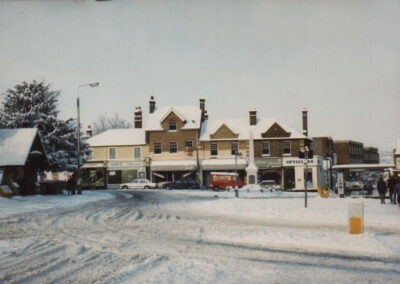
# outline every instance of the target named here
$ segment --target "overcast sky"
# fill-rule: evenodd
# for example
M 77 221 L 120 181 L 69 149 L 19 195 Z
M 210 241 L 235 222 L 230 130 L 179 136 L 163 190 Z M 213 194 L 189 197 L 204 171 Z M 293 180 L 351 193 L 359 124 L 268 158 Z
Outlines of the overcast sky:
M 59 105 L 61 118 L 76 117 L 77 85 L 97 81 L 101 82 L 98 88 L 81 88 L 81 120 L 84 125 L 91 123 L 100 115 L 106 113 L 112 115 L 116 112 L 124 119 L 132 121 L 134 108 L 141 105 L 147 114 L 149 96 L 155 96 L 158 106 L 198 104 L 198 99 L 204 96 L 210 118 L 248 118 L 248 109 L 256 108 L 260 117 L 274 117 L 301 131 L 301 111 L 305 106 L 309 112 L 309 133 L 313 136 L 329 135 L 336 139 L 351 139 L 385 150 L 393 149 L 395 136 L 400 136 L 400 1 L 348 1 L 305 1 L 297 0 L 289 1 L 191 0 L 174 1 L 114 0 L 100 3 L 93 0 L 21 1 L 0 1 L 0 88 L 1 92 L 21 81 L 42 80 L 51 83 L 53 88 L 62 91 Z

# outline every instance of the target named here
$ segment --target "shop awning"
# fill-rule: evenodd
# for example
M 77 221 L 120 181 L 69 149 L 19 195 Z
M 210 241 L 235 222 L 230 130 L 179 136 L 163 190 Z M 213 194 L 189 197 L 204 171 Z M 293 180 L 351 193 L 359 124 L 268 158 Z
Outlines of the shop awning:
M 193 171 L 197 169 L 197 161 L 195 160 L 164 160 L 162 161 L 152 161 L 151 164 L 151 170 L 154 171 Z
M 203 170 L 235 170 L 236 168 L 235 159 L 233 158 L 231 159 L 207 159 L 201 160 L 200 164 L 201 164 Z M 245 169 L 247 166 L 247 159 L 245 158 L 238 158 L 237 161 L 237 169 Z
M 105 168 L 104 164 L 102 163 L 88 163 L 84 164 L 81 168 L 83 169 L 98 168 Z
M 165 176 L 158 173 L 153 173 L 155 172 L 151 173 L 155 176 L 156 176 L 163 179 L 165 178 Z

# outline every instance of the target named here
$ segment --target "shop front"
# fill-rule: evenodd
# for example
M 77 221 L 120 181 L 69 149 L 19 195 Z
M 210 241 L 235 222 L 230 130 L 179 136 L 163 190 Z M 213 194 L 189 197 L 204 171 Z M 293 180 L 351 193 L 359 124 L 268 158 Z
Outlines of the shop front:
M 197 164 L 197 160 L 151 160 L 151 171 L 152 181 L 157 183 L 161 182 L 174 181 L 183 178 L 191 178 L 196 179 Z
M 118 188 L 121 183 L 126 183 L 138 178 L 146 178 L 146 164 L 144 159 L 137 161 L 108 161 L 107 166 L 107 188 Z
M 100 162 L 92 163 L 88 162 L 81 167 L 82 177 L 82 185 L 84 189 L 103 189 L 107 188 L 106 179 L 106 163 Z
M 200 161 L 201 169 L 202 182 L 204 186 L 209 186 L 210 180 L 210 172 L 235 172 L 236 168 L 239 176 L 239 180 L 246 180 L 246 168 L 248 164 L 247 158 L 239 158 L 235 160 L 235 158 L 229 158 L 223 159 L 204 159 Z
M 279 184 L 283 186 L 282 175 L 282 158 L 272 157 L 256 157 L 255 159 L 255 163 L 258 168 L 258 181 L 260 182 L 264 180 L 271 180 L 275 181 L 276 184 Z
M 293 157 L 282 158 L 283 174 L 283 185 L 285 189 L 298 190 L 305 190 L 305 179 L 306 181 L 308 190 L 316 190 L 320 186 L 325 186 L 326 184 L 325 177 L 323 171 L 323 158 L 320 156 L 314 156 L 314 159 L 304 159 Z

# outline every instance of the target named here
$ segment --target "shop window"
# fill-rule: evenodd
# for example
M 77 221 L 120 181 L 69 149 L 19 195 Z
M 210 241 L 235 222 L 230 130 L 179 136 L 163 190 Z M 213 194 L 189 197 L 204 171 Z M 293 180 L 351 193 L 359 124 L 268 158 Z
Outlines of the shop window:
M 116 158 L 116 148 L 109 148 L 109 160 L 115 160 Z
M 217 156 L 218 154 L 218 150 L 217 143 L 211 143 L 211 156 Z
M 141 157 L 141 148 L 139 147 L 135 147 L 134 150 L 134 158 L 136 159 L 140 159 Z
M 231 147 L 231 155 L 234 155 L 238 153 L 238 143 L 236 142 L 232 142 Z
M 172 153 L 177 153 L 177 142 L 175 141 L 171 141 L 169 147 L 170 145 L 169 150 L 169 152 Z
M 283 155 L 290 155 L 291 153 L 291 142 L 289 141 L 284 141 L 283 144 Z
M 159 141 L 155 141 L 154 144 L 154 154 L 161 154 L 162 150 L 161 152 L 161 142 Z
M 270 143 L 265 141 L 263 141 L 262 144 L 262 155 L 270 155 Z
M 176 130 L 177 128 L 176 124 L 176 120 L 171 119 L 169 122 L 169 130 L 172 131 Z

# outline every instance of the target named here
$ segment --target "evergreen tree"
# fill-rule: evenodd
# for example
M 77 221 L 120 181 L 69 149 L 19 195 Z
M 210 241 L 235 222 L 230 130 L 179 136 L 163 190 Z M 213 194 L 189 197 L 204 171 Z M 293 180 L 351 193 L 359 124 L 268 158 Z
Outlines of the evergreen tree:
M 29 83 L 25 82 L 15 85 L 13 89 L 8 89 L 3 104 L 1 115 L 1 124 L 6 128 L 38 128 L 43 144 L 50 162 L 50 169 L 54 171 L 60 171 L 65 170 L 72 171 L 76 170 L 77 163 L 76 156 L 76 122 L 72 119 L 64 121 L 57 118 L 58 112 L 58 98 L 61 92 L 50 90 L 50 85 L 43 82 L 33 81 Z M 88 145 L 82 140 L 82 153 L 88 153 Z

